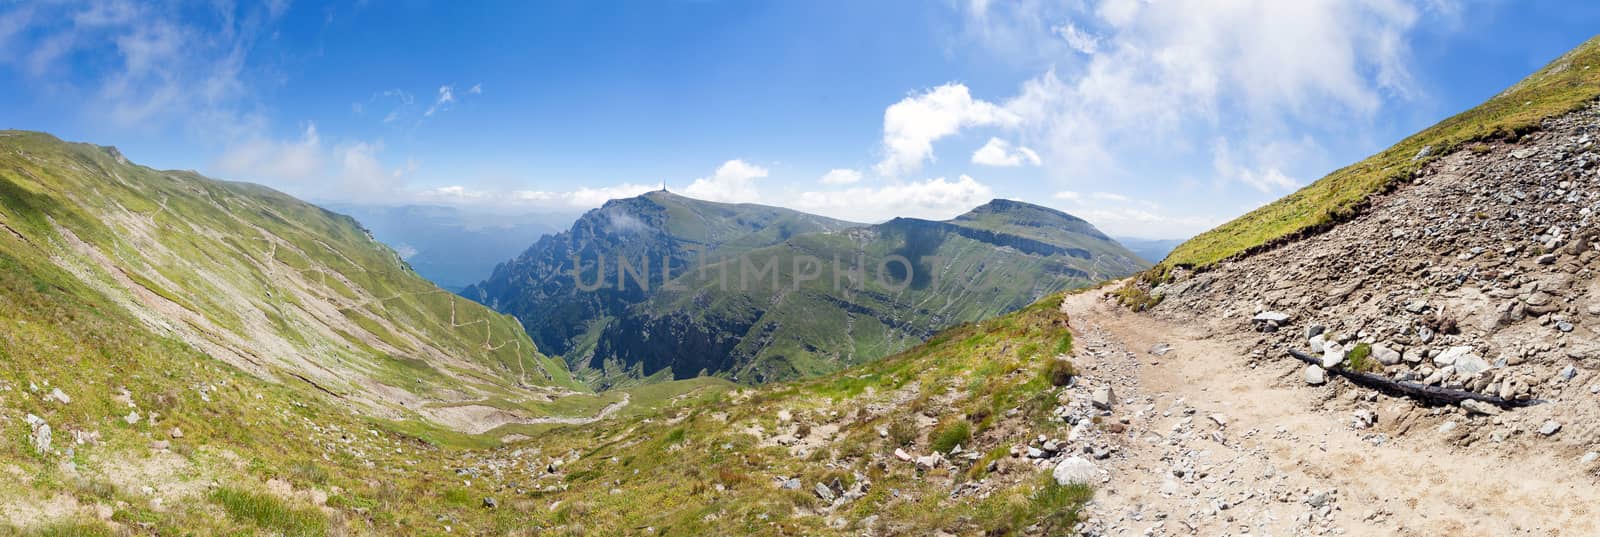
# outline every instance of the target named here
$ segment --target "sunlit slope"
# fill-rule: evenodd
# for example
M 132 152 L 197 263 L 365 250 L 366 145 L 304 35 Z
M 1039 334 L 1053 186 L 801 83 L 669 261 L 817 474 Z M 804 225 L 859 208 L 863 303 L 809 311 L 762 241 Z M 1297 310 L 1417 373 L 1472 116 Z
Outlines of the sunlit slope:
M 402 416 L 431 402 L 528 396 L 524 387 L 553 395 L 577 388 L 560 362 L 542 356 L 513 319 L 447 293 L 417 276 L 390 250 L 371 238 L 355 221 L 257 185 L 212 180 L 191 172 L 153 170 L 127 162 L 115 149 L 65 142 L 41 133 L 3 131 L 0 142 L 0 252 L 17 264 L 62 270 L 74 279 L 72 287 L 56 286 L 58 292 L 87 301 L 115 304 L 140 322 L 127 328 L 174 336 L 206 354 L 263 378 L 306 383 L 378 415 Z

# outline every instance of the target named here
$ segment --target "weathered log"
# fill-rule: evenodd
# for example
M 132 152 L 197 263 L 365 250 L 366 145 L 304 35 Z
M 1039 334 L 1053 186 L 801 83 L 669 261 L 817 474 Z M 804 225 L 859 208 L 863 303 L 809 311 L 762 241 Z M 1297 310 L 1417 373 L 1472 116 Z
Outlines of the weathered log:
M 1356 385 L 1376 390 L 1392 396 L 1409 397 L 1430 405 L 1454 405 L 1466 400 L 1476 400 L 1505 408 L 1524 407 L 1540 404 L 1545 401 L 1534 399 L 1521 400 L 1509 399 L 1470 391 L 1437 387 L 1415 382 L 1395 381 L 1381 375 L 1347 370 L 1341 367 L 1327 370 L 1329 373 L 1345 377 Z M 1291 348 L 1288 352 L 1291 357 L 1310 364 L 1321 365 L 1321 360 Z

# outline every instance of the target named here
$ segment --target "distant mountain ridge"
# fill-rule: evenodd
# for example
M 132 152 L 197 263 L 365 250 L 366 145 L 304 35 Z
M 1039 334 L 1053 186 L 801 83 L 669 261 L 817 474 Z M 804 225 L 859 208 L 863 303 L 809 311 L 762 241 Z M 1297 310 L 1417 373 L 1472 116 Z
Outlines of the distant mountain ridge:
M 578 376 L 601 388 L 645 379 L 685 378 L 708 374 L 755 382 L 815 375 L 893 354 L 945 327 L 1018 309 L 1051 292 L 1133 273 L 1148 265 L 1085 221 L 1059 211 L 1017 201 L 995 200 L 947 222 L 900 217 L 877 225 L 861 225 L 774 207 L 706 202 L 662 191 L 610 202 L 579 219 L 571 230 L 541 239 L 520 257 L 498 267 L 491 279 L 466 289 L 462 294 L 520 318 L 541 349 L 564 357 Z M 573 279 L 574 266 L 584 281 Z

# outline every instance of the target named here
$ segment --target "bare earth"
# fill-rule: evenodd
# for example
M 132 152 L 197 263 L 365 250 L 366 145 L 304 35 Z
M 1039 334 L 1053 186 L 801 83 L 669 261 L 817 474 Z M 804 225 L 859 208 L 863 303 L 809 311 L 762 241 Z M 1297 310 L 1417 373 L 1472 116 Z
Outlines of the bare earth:
M 1303 383 L 1302 365 L 1287 358 L 1264 357 L 1254 362 L 1241 353 L 1257 335 L 1214 333 L 1202 326 L 1179 325 L 1119 308 L 1097 291 L 1068 296 L 1062 307 L 1079 335 L 1075 353 L 1087 384 L 1112 383 L 1118 401 L 1109 420 L 1127 419 L 1127 432 L 1118 439 L 1120 451 L 1098 465 L 1107 475 L 1091 507 L 1091 529 L 1106 535 L 1388 535 L 1425 536 L 1600 535 L 1594 508 L 1600 508 L 1600 490 L 1592 467 L 1563 450 L 1527 449 L 1527 443 L 1461 443 L 1461 436 L 1440 430 L 1442 423 L 1468 419 L 1450 410 L 1418 407 L 1407 401 L 1380 396 L 1335 380 L 1317 388 Z M 1378 421 L 1368 429 L 1353 426 L 1353 411 L 1375 411 Z M 1171 346 L 1159 357 L 1149 352 L 1159 344 Z

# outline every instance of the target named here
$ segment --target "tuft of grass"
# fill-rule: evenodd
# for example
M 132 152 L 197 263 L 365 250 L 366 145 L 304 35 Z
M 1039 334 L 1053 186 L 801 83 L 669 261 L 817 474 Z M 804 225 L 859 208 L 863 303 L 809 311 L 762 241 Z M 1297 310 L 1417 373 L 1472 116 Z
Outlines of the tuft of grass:
M 328 534 L 328 521 L 315 510 L 290 507 L 276 497 L 222 486 L 211 494 L 211 499 L 225 510 L 232 519 L 252 524 L 262 529 L 272 530 L 291 537 L 304 536 L 320 536 Z
M 1600 57 L 1600 38 L 1592 38 L 1490 100 L 1415 134 L 1376 155 L 1336 171 L 1294 193 L 1186 241 L 1173 250 L 1157 268 L 1179 266 L 1201 268 L 1342 221 L 1357 213 L 1369 197 L 1410 179 L 1427 163 L 1462 147 L 1476 151 L 1482 150 L 1473 143 L 1497 139 L 1511 141 L 1538 128 L 1542 120 L 1572 112 L 1600 97 Z M 1428 154 L 1417 157 L 1428 147 Z
M 915 441 L 918 435 L 915 423 L 911 420 L 902 418 L 892 422 L 888 429 L 888 437 L 894 446 L 905 446 L 909 445 Z
M 1349 370 L 1361 372 L 1376 372 L 1382 370 L 1382 365 L 1371 358 L 1372 349 L 1370 343 L 1362 342 L 1356 345 L 1352 350 L 1347 353 L 1346 360 L 1346 366 Z
M 942 425 L 934 430 L 931 436 L 931 449 L 936 452 L 943 453 L 949 452 L 958 445 L 967 443 L 971 438 L 971 424 L 965 420 L 957 419 Z
M 1073 377 L 1078 375 L 1075 365 L 1069 360 L 1056 358 L 1048 360 L 1047 364 L 1044 370 L 1044 376 L 1051 386 L 1059 387 L 1067 385 Z

